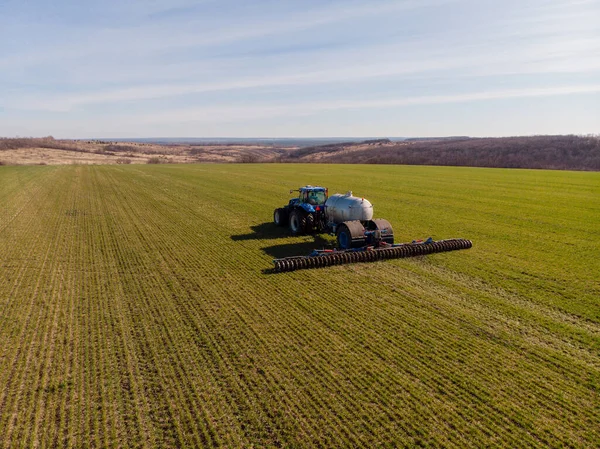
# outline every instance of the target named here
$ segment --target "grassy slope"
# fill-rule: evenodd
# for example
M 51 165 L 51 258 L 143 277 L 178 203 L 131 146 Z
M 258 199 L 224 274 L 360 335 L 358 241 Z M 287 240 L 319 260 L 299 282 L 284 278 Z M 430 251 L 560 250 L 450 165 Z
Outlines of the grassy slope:
M 58 167 L 0 167 L 0 418 L 0 447 L 60 446 L 65 447 L 281 446 L 307 447 L 399 445 L 473 446 L 593 446 L 599 444 L 600 400 L 600 262 L 600 174 L 593 173 L 389 166 L 200 165 L 196 166 Z M 475 241 L 471 250 L 412 259 L 353 265 L 275 275 L 263 273 L 274 255 L 303 253 L 316 245 L 312 237 L 285 238 L 285 232 L 259 225 L 271 219 L 272 209 L 287 202 L 287 189 L 307 183 L 328 185 L 331 193 L 351 189 L 375 203 L 376 215 L 392 221 L 398 242 L 431 235 L 435 238 L 466 237 Z

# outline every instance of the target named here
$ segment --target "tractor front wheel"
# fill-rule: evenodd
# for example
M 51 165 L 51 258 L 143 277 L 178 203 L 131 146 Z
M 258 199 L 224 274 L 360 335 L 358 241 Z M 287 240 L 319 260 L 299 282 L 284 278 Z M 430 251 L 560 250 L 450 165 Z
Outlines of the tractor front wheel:
M 305 214 L 298 210 L 291 211 L 289 218 L 289 227 L 292 235 L 300 235 L 304 233 L 306 228 L 306 218 Z
M 287 223 L 287 219 L 288 219 L 286 211 L 282 208 L 278 208 L 274 210 L 273 219 L 275 225 L 278 226 L 285 226 Z

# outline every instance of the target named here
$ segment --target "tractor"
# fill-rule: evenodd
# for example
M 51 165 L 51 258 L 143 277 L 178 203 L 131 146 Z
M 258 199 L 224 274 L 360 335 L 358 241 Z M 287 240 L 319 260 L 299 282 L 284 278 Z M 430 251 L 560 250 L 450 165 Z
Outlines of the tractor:
M 390 223 L 383 219 L 373 219 L 373 206 L 366 198 L 354 197 L 351 191 L 344 194 L 335 194 L 329 197 L 328 188 L 308 185 L 295 190 L 290 190 L 290 194 L 298 191 L 298 197 L 292 198 L 286 206 L 275 209 L 273 215 L 274 223 L 278 226 L 288 225 L 292 235 L 297 235 L 327 232 L 336 236 L 338 247 L 342 249 L 359 248 L 371 245 L 378 245 L 382 243 L 390 244 L 394 243 L 393 231 Z

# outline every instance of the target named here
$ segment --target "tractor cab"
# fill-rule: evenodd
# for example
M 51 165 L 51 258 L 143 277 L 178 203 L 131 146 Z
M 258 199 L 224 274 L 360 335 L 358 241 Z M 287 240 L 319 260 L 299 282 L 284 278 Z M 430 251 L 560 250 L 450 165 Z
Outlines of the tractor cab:
M 309 185 L 298 189 L 299 194 L 298 199 L 298 203 L 313 206 L 323 206 L 327 200 L 328 196 L 328 189 L 323 187 L 314 187 Z

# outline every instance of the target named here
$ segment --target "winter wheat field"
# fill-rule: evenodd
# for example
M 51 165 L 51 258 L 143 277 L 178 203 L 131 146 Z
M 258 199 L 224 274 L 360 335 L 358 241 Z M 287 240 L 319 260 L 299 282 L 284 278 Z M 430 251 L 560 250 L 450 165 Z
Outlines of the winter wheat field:
M 600 440 L 600 173 L 580 172 L 362 165 L 225 164 L 221 165 L 73 166 L 0 167 L 0 448 L 58 447 L 62 448 L 297 447 L 598 447 Z M 307 184 L 328 186 L 330 193 L 352 191 L 375 204 L 375 216 L 390 220 L 398 242 L 421 238 L 469 238 L 475 245 L 469 250 L 405 259 L 275 274 L 269 272 L 274 257 L 305 254 L 334 240 L 327 236 L 291 237 L 271 224 L 273 209 L 287 203 L 289 189 Z

